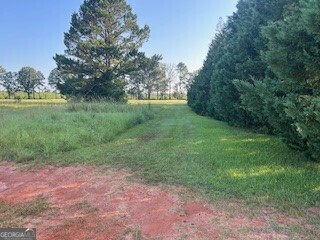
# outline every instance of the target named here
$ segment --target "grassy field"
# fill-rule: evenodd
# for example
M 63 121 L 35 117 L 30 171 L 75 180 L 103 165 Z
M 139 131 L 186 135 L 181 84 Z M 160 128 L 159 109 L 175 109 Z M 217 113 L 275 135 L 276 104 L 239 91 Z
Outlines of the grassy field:
M 71 103 L 66 105 L 56 106 L 36 107 L 19 109 L 4 107 L 0 109 L 0 158 L 7 160 L 15 160 L 21 162 L 42 158 L 46 159 L 57 153 L 63 153 L 85 147 L 94 146 L 109 142 L 121 133 L 134 126 L 143 122 L 153 116 L 147 106 L 133 106 L 124 104 L 104 103 Z
M 73 104 L 59 107 L 36 107 L 31 110 L 2 108 L 0 112 L 0 125 L 2 130 L 0 134 L 0 150 L 2 159 L 24 162 L 34 159 L 34 163 L 66 165 L 76 163 L 106 165 L 129 168 L 146 181 L 152 184 L 164 183 L 179 184 L 203 193 L 213 201 L 219 199 L 237 199 L 256 207 L 272 206 L 292 215 L 307 216 L 307 209 L 313 206 L 320 207 L 320 163 L 309 162 L 301 155 L 287 148 L 278 137 L 255 134 L 241 129 L 230 127 L 224 123 L 196 115 L 185 105 L 119 105 L 115 106 L 94 104 Z M 320 217 L 311 220 L 320 226 Z M 151 119 L 151 114 L 156 114 L 155 118 Z
M 64 99 L 23 99 L 19 100 L 9 99 L 0 99 L 0 106 L 5 107 L 12 107 L 16 108 L 27 107 L 39 106 L 54 105 L 65 104 L 68 102 Z M 156 105 L 170 105 L 187 104 L 186 100 L 129 100 L 128 103 L 132 105 L 145 105 L 149 104 Z

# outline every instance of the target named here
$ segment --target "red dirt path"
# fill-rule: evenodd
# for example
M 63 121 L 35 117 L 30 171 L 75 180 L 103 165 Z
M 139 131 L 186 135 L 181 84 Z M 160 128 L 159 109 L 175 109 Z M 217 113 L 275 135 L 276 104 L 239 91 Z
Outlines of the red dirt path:
M 264 216 L 258 217 L 250 217 L 231 211 L 240 207 L 235 203 L 229 203 L 229 210 L 218 208 L 214 208 L 207 203 L 194 197 L 186 197 L 186 190 L 181 187 L 157 187 L 144 184 L 135 178 L 128 171 L 111 169 L 100 171 L 96 168 L 84 166 L 58 167 L 49 167 L 37 169 L 33 171 L 26 169 L 22 170 L 16 165 L 9 163 L 2 163 L 0 167 L 0 200 L 11 204 L 29 201 L 41 195 L 46 196 L 51 208 L 50 213 L 46 212 L 36 217 L 25 219 L 25 227 L 37 227 L 38 240 L 65 239 L 99 239 L 103 240 L 122 239 L 196 239 L 291 239 L 286 233 L 276 232 L 269 227 L 269 223 L 272 219 L 281 225 L 281 221 L 291 221 L 295 224 L 302 224 L 299 220 L 290 218 L 279 214 L 266 212 Z

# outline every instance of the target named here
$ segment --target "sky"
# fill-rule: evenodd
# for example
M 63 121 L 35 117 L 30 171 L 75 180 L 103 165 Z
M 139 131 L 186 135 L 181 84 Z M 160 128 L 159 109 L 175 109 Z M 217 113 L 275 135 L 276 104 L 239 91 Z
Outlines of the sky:
M 162 54 L 164 63 L 175 63 L 184 62 L 191 72 L 200 69 L 207 54 L 209 45 L 213 38 L 220 16 L 225 20 L 236 10 L 237 0 L 126 0 L 138 17 L 138 22 L 141 27 L 147 24 L 151 30 L 150 38 L 141 49 L 149 56 L 156 54 Z M 43 73 L 47 77 L 52 69 L 56 66 L 53 57 L 56 53 L 63 54 L 65 47 L 63 41 L 65 32 L 69 31 L 72 12 L 77 12 L 84 0 L 2 0 L 0 11 L 0 64 L 8 71 L 18 71 L 25 66 L 30 66 Z

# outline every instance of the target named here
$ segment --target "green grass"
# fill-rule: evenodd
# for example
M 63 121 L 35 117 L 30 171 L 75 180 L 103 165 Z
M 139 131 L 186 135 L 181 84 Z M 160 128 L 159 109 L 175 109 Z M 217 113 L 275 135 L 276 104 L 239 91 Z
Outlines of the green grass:
M 206 194 L 213 201 L 219 199 L 235 199 L 242 200 L 252 206 L 273 206 L 287 213 L 296 214 L 307 214 L 307 208 L 313 206 L 320 207 L 320 164 L 307 161 L 302 155 L 289 149 L 276 137 L 257 134 L 229 126 L 224 123 L 205 117 L 198 116 L 185 105 L 118 106 L 122 111 L 102 110 L 99 106 L 91 105 L 68 105 L 64 107 L 50 107 L 34 108 L 28 110 L 2 109 L 0 113 L 1 131 L 0 135 L 1 147 L 1 157 L 10 160 L 27 160 L 30 153 L 30 160 L 34 159 L 40 163 L 64 165 L 79 163 L 129 168 L 146 181 L 152 184 L 164 183 L 171 184 L 179 184 Z M 143 122 L 144 115 L 141 111 L 146 111 L 150 108 L 157 114 L 155 118 L 137 126 L 134 124 Z M 319 216 L 314 222 L 320 225 Z M 137 113 L 136 107 L 143 107 Z
M 221 122 L 205 117 L 198 116 L 192 112 L 184 105 L 169 105 L 165 106 L 151 106 L 160 110 L 157 117 L 153 120 L 129 130 L 113 141 L 106 145 L 84 148 L 64 154 L 58 155 L 51 159 L 53 163 L 66 164 L 79 162 L 83 163 L 102 164 L 124 167 L 128 167 L 150 183 L 158 183 L 179 184 L 202 191 L 212 199 L 229 197 L 241 199 L 260 206 L 271 204 L 285 211 L 294 212 L 301 212 L 309 206 L 320 206 L 320 165 L 316 163 L 307 161 L 303 156 L 289 149 L 276 137 L 256 134 L 240 129 L 231 127 Z
M 146 106 L 132 106 L 124 104 L 106 103 L 71 103 L 63 106 L 53 106 L 26 108 L 19 109 L 5 108 L 0 108 L 0 158 L 6 160 L 14 160 L 20 162 L 30 161 L 36 159 L 46 159 L 58 153 L 63 153 L 85 147 L 95 146 L 109 142 L 121 133 L 134 126 L 143 122 L 153 116 Z

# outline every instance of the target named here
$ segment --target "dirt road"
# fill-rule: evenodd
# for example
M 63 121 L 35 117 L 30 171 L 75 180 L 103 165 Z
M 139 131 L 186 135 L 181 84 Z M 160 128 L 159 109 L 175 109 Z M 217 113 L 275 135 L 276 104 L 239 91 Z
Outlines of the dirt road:
M 226 202 L 222 205 L 211 205 L 196 194 L 178 186 L 150 186 L 137 179 L 129 171 L 112 169 L 100 169 L 93 167 L 82 166 L 37 168 L 31 171 L 29 167 L 23 167 L 8 163 L 1 163 L 0 168 L 0 203 L 13 204 L 27 202 L 40 196 L 44 196 L 49 205 L 47 210 L 35 216 L 29 216 L 21 220 L 24 227 L 37 227 L 38 240 L 61 239 L 99 239 L 103 240 L 122 239 L 193 239 L 197 240 L 202 239 L 290 239 L 294 236 L 303 239 L 299 232 L 289 231 L 290 226 L 301 226 L 312 229 L 303 219 L 297 219 L 281 214 L 269 209 L 263 210 L 261 216 L 256 216 L 246 211 L 238 202 Z M 1 226 L 5 227 L 17 227 L 15 226 Z

